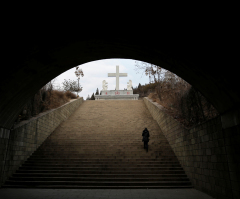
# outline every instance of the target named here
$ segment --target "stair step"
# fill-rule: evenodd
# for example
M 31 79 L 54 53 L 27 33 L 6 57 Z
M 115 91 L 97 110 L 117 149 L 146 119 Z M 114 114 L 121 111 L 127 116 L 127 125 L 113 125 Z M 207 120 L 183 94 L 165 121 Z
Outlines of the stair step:
M 138 181 L 130 181 L 132 182 L 127 181 L 121 182 L 117 181 L 111 182 L 113 181 L 13 181 L 9 180 L 8 179 L 7 184 L 17 184 L 33 186 L 34 185 L 41 185 L 39 184 L 46 185 L 72 185 L 89 186 L 94 185 L 92 186 L 97 186 L 101 185 L 106 186 L 124 186 L 122 185 L 129 186 L 145 185 L 152 186 L 168 186 L 172 185 L 173 186 L 190 185 L 192 184 L 188 181 L 144 181 L 146 182 Z
M 131 178 L 124 177 L 126 178 L 120 178 L 98 177 L 12 177 L 8 180 L 11 181 L 115 181 L 119 182 L 124 181 L 189 181 L 189 179 L 185 177 L 168 177 L 162 178 L 164 177 L 158 178 L 160 177 L 143 178 L 139 177 Z M 8 184 L 7 182 L 6 184 Z
M 114 154 L 110 155 L 96 154 L 71 154 L 67 155 L 61 155 L 62 158 L 68 158 L 66 157 L 73 158 L 86 158 L 86 155 L 89 159 L 93 158 L 102 157 L 104 159 L 108 158 L 119 159 L 134 158 L 136 158 L 137 157 L 142 159 L 151 157 L 152 158 L 161 158 L 161 156 L 155 155 L 145 155 L 147 156 L 140 155 L 142 156 L 136 155 L 118 155 Z M 38 155 L 40 156 L 32 156 L 33 160 L 35 158 L 53 158 L 57 156 L 58 155 L 47 155 L 43 156 Z M 164 159 L 167 160 L 176 160 L 176 157 L 174 156 L 167 158 Z M 59 153 L 58 156 L 60 155 Z
M 100 185 L 92 186 L 87 186 L 69 185 L 32 185 L 34 186 L 28 185 L 4 185 L 1 187 L 6 188 L 34 188 L 53 189 L 147 189 L 145 188 L 152 189 L 180 189 L 178 188 L 185 189 L 190 189 L 194 187 L 191 185 L 184 185 L 172 186 L 174 185 L 168 186 L 151 186 L 147 185 L 131 186 L 98 186 Z
M 2 188 L 29 188 L 62 189 L 142 189 L 151 188 L 155 189 L 192 188 L 191 182 L 185 173 L 173 151 L 158 125 L 153 119 L 143 102 L 144 101 L 126 101 L 122 100 L 112 101 L 110 100 L 105 102 L 101 101 L 84 102 L 76 112 L 58 127 L 54 131 L 41 145 L 19 168 L 5 183 Z M 148 152 L 143 148 L 142 135 L 142 130 L 146 125 L 150 130 L 150 138 Z
M 147 164 L 152 165 L 150 164 L 157 165 L 180 165 L 179 162 L 174 161 L 176 162 L 170 161 L 172 162 L 166 161 L 144 161 L 138 160 L 140 161 L 132 160 L 120 161 L 116 161 L 116 159 L 110 160 L 91 160 L 89 159 L 86 161 L 80 159 L 76 160 L 61 160 L 61 159 L 53 161 L 49 160 L 45 160 L 39 159 L 40 160 L 36 161 L 29 160 L 23 164 L 65 164 L 63 163 L 72 164 Z
M 180 164 L 158 164 L 154 163 L 150 164 L 144 163 L 140 164 L 136 163 L 111 163 L 105 164 L 107 163 L 103 163 L 99 162 L 101 163 L 70 163 L 66 164 L 56 163 L 44 163 L 46 164 L 40 163 L 25 163 L 21 166 L 24 167 L 36 167 L 34 166 L 41 167 L 84 167 L 88 166 L 93 167 L 119 167 L 120 165 L 126 167 L 132 167 L 130 166 L 139 167 L 165 167 L 181 167 Z
M 13 177 L 22 177 L 20 178 L 27 177 L 67 177 L 86 177 L 107 178 L 138 178 L 136 177 L 143 178 L 187 178 L 187 175 L 185 174 L 164 174 L 166 173 L 160 174 L 141 174 L 143 173 L 137 174 L 80 174 L 64 173 L 61 172 L 57 173 L 17 173 L 13 174 Z
M 98 157 L 88 158 L 72 158 L 68 159 L 64 158 L 60 159 L 48 158 L 31 157 L 26 161 L 37 162 L 48 162 L 48 163 L 52 162 L 56 163 L 54 162 L 87 162 L 85 161 L 94 162 L 127 162 L 127 163 L 131 162 L 135 163 L 136 162 L 147 162 L 151 161 L 154 162 L 176 162 L 177 159 L 175 158 L 153 158 L 149 159 L 149 158 L 144 159 L 144 158 L 137 159 L 129 158 L 120 158 L 122 157 L 114 158 L 102 158 L 102 159 Z
M 89 167 L 91 166 L 85 167 L 60 167 L 62 166 L 56 167 L 57 166 L 41 167 L 40 166 L 30 167 L 23 166 L 18 169 L 20 170 L 55 170 L 95 170 L 93 171 L 100 170 L 117 170 L 121 171 L 122 170 L 129 171 L 133 170 L 144 171 L 148 170 L 151 171 L 158 170 L 156 171 L 165 170 L 182 170 L 182 167 L 106 167 L 108 166 L 100 167 Z
M 117 171 L 109 170 L 100 170 L 102 169 L 96 170 L 58 170 L 22 170 L 20 169 L 15 172 L 17 173 L 70 173 L 87 174 L 129 174 L 129 171 L 125 170 L 126 171 L 121 171 L 115 170 Z M 184 170 L 153 170 L 149 171 L 144 171 L 145 175 L 146 174 L 185 174 Z M 130 174 L 142 174 L 143 172 L 143 171 L 140 171 L 132 170 Z

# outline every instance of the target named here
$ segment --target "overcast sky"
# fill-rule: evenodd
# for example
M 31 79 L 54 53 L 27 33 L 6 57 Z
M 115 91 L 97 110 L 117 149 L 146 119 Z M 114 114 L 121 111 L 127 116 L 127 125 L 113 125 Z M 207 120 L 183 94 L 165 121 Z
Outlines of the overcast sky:
M 140 83 L 143 85 L 149 82 L 149 77 L 144 74 L 144 70 L 137 73 L 135 65 L 136 60 L 126 59 L 106 59 L 104 60 L 100 60 L 86 63 L 78 66 L 83 70 L 84 77 L 80 77 L 80 84 L 83 88 L 79 95 L 85 100 L 89 94 L 90 98 L 93 92 L 95 94 L 97 87 L 101 92 L 102 88 L 102 81 L 105 80 L 108 82 L 108 90 L 115 90 L 116 82 L 116 77 L 108 77 L 108 73 L 116 73 L 116 67 L 118 64 L 120 73 L 126 73 L 129 75 L 126 77 L 119 77 L 119 89 L 122 90 L 127 87 L 127 82 L 132 79 L 132 86 L 135 87 Z M 62 83 L 64 79 L 77 80 L 75 73 L 76 67 L 75 67 L 67 71 L 56 77 L 54 85 L 62 87 Z

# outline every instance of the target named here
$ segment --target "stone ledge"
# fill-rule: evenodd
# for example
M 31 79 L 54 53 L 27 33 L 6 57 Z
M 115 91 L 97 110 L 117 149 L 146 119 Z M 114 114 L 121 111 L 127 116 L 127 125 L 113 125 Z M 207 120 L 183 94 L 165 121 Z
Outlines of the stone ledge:
M 220 196 L 223 198 L 228 198 L 228 195 L 232 195 L 237 188 L 233 186 L 235 181 L 229 178 L 229 171 L 236 172 L 228 159 L 235 156 L 238 160 L 232 161 L 236 165 L 239 161 L 239 154 L 235 151 L 235 143 L 231 143 L 231 140 L 238 140 L 237 135 L 239 131 L 236 126 L 230 127 L 239 123 L 239 115 L 236 111 L 223 117 L 219 116 L 189 128 L 184 127 L 183 125 L 166 112 L 162 106 L 155 102 L 152 102 L 149 98 L 144 98 L 144 101 L 148 109 L 152 116 L 157 122 L 160 128 L 167 139 L 171 147 L 195 188 L 209 194 L 216 198 Z M 223 131 L 222 126 L 223 120 L 225 120 L 225 127 L 229 127 Z M 229 145 L 229 148 L 224 141 L 224 138 Z M 225 194 L 220 190 L 226 190 Z M 218 185 L 218 190 L 214 189 Z M 227 175 L 220 175 L 223 173 Z M 231 118 L 235 118 L 232 121 Z M 225 139 L 224 136 L 224 131 L 225 133 Z
M 0 160 L 3 162 L 0 165 L 0 174 L 1 179 L 0 184 L 4 183 L 7 178 L 18 169 L 18 168 L 44 141 L 51 133 L 79 107 L 83 102 L 83 97 L 71 101 L 55 109 L 50 110 L 40 114 L 36 117 L 31 118 L 30 120 L 24 121 L 14 127 L 12 130 L 0 129 L 0 143 L 2 143 L 2 152 L 0 155 Z
M 48 110 L 44 112 L 40 113 L 37 116 L 33 117 L 29 118 L 31 119 L 25 120 L 24 120 L 20 122 L 16 125 L 15 124 L 12 130 L 24 125 L 29 123 L 48 114 L 50 114 L 50 113 L 62 108 L 65 106 L 70 105 L 68 104 L 72 103 L 77 100 L 82 100 L 82 97 L 78 98 L 80 99 L 76 99 L 70 100 L 70 101 L 66 103 L 61 106 L 57 107 L 58 108 Z
M 95 95 L 95 100 L 138 100 L 139 98 L 139 94 L 135 94 L 131 95 Z
M 174 123 L 175 125 L 179 125 L 183 128 L 187 130 L 189 130 L 192 128 L 188 128 L 186 127 L 173 117 L 167 113 L 167 109 L 163 107 L 163 106 L 156 102 L 154 102 L 150 99 L 148 97 L 144 97 L 143 99 L 148 109 L 152 115 L 155 120 L 157 120 L 156 116 L 156 112 L 155 114 L 150 111 L 149 108 L 150 108 L 147 104 L 147 102 L 151 103 L 153 106 L 157 108 L 157 111 L 161 111 L 163 112 L 157 114 L 164 114 L 164 118 L 165 116 L 167 121 L 168 119 L 170 123 Z M 160 122 L 158 122 L 159 124 L 160 127 Z

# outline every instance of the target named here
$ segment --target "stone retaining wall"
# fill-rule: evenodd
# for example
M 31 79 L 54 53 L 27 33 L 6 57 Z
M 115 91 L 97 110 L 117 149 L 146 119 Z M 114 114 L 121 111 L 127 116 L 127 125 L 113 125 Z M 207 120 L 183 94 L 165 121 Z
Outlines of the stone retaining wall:
M 0 127 L 0 157 L 1 163 L 0 167 L 1 183 L 0 185 L 18 169 L 20 165 L 24 163 L 29 156 L 35 151 L 54 130 L 75 111 L 83 102 L 83 98 L 79 98 L 63 105 L 63 106 L 48 111 L 40 114 L 36 117 L 32 118 L 28 121 L 24 121 L 19 124 L 11 130 L 1 129 Z
M 195 188 L 208 194 L 216 198 L 239 198 L 239 186 L 237 177 L 234 178 L 230 177 L 233 173 L 231 175 L 228 159 L 232 154 L 228 153 L 230 141 L 228 143 L 230 133 L 222 129 L 221 116 L 196 126 L 190 129 L 188 129 L 183 126 L 176 120 L 165 112 L 163 107 L 157 103 L 145 97 L 144 100 L 145 104 L 155 120 L 156 120 L 180 162 Z

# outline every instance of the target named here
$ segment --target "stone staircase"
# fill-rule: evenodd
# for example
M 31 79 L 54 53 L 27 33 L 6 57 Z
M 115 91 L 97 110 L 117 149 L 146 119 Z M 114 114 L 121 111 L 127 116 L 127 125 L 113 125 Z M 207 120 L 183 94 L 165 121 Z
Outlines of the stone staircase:
M 190 182 L 158 125 L 153 119 L 142 100 L 135 101 L 119 100 L 89 101 L 84 102 L 79 109 L 57 128 L 48 138 L 2 187 L 8 188 L 108 188 L 176 188 L 193 188 Z M 148 152 L 143 148 L 142 135 L 142 131 L 146 126 L 150 133 L 150 139 Z

